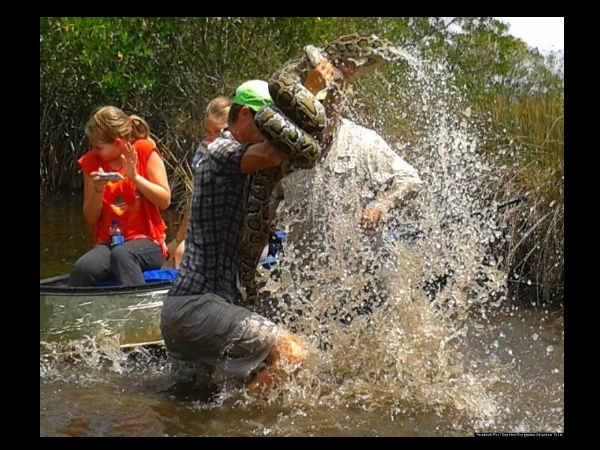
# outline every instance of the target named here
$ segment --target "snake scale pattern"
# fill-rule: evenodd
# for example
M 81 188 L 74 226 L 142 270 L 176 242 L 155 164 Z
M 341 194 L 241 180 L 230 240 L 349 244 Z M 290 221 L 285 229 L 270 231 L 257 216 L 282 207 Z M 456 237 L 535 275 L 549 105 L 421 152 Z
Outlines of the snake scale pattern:
M 386 41 L 374 35 L 366 36 L 351 34 L 339 38 L 320 47 L 308 45 L 301 56 L 289 61 L 268 80 L 269 91 L 274 104 L 265 106 L 255 114 L 255 123 L 262 134 L 288 156 L 281 166 L 253 173 L 249 187 L 247 213 L 244 222 L 244 231 L 241 244 L 240 279 L 245 304 L 257 304 L 258 292 L 255 280 L 256 270 L 262 251 L 268 242 L 273 213 L 270 209 L 270 199 L 274 188 L 284 176 L 299 168 L 313 168 L 322 153 L 322 147 L 331 143 L 331 136 L 335 130 L 325 111 L 339 111 L 340 93 L 345 86 L 343 75 L 336 66 L 351 61 L 356 69 L 354 77 L 384 61 L 395 61 L 407 55 Z M 322 91 L 314 95 L 303 85 L 306 74 L 326 57 L 334 67 L 334 80 Z

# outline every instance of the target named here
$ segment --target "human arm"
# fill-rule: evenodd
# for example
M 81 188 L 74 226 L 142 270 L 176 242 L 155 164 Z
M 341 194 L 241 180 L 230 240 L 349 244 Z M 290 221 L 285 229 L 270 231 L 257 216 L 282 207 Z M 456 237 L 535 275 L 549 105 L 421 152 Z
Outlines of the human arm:
M 189 221 L 190 209 L 189 203 L 184 213 L 184 216 L 174 239 L 168 244 L 167 248 L 169 259 L 175 257 L 176 253 L 178 247 L 185 238 L 187 226 Z
M 407 182 L 405 183 L 395 183 L 389 190 L 379 194 L 377 199 L 369 203 L 363 210 L 361 219 L 361 223 L 365 229 L 373 229 L 377 226 L 382 216 L 385 216 L 392 207 L 399 206 L 408 195 L 416 191 L 420 182 Z
M 187 227 L 189 220 L 190 211 L 190 207 L 189 204 L 184 213 L 184 217 L 176 235 L 176 239 L 179 243 L 185 239 L 185 235 Z
M 361 223 L 365 229 L 373 229 L 377 226 L 382 216 L 385 216 L 392 207 L 398 206 L 407 195 L 415 190 L 417 183 L 405 183 L 396 185 L 391 189 L 383 193 L 380 193 L 377 199 L 369 203 L 363 210 L 361 219 Z
M 242 156 L 240 168 L 241 172 L 245 174 L 279 166 L 285 157 L 284 153 L 279 150 L 273 145 L 267 141 L 250 145 Z
M 83 172 L 83 176 L 84 180 L 83 185 L 83 213 L 85 221 L 92 236 L 95 234 L 96 226 L 101 215 L 103 205 L 102 201 L 104 188 L 107 182 L 100 179 L 97 174 L 104 171 L 100 166 L 99 171 L 94 171 L 88 174 L 88 173 Z
M 373 228 L 377 225 L 381 217 L 386 215 L 391 208 L 399 206 L 410 194 L 416 191 L 422 182 L 416 169 L 409 164 L 395 151 L 374 131 L 363 128 L 359 134 L 362 138 L 360 147 L 367 151 L 360 152 L 361 165 L 366 172 L 366 177 L 371 181 L 373 188 L 377 193 L 376 198 L 367 205 L 363 211 L 362 223 L 365 228 Z

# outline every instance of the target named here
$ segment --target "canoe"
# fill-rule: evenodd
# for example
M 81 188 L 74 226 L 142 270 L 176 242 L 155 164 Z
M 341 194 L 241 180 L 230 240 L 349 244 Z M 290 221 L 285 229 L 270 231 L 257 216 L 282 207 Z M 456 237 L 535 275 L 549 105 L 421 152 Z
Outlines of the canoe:
M 117 337 L 121 348 L 130 348 L 138 345 L 158 343 L 162 340 L 160 329 L 160 313 L 163 302 L 177 275 L 177 269 L 162 269 L 143 272 L 145 283 L 137 286 L 119 286 L 115 280 L 110 280 L 97 287 L 67 287 L 68 274 L 40 280 L 40 342 L 47 343 L 62 342 L 66 343 L 88 337 L 94 338 Z M 277 255 L 283 252 L 282 242 L 286 240 L 285 232 L 276 231 L 259 263 L 264 269 L 269 270 L 277 264 Z
M 175 278 L 177 271 L 173 269 L 167 269 L 144 272 L 146 283 L 138 286 L 119 286 L 113 280 L 96 287 L 67 287 L 68 274 L 40 280 L 40 342 L 66 342 L 91 337 L 118 336 L 120 345 L 129 346 L 162 340 L 159 326 L 162 303 Z

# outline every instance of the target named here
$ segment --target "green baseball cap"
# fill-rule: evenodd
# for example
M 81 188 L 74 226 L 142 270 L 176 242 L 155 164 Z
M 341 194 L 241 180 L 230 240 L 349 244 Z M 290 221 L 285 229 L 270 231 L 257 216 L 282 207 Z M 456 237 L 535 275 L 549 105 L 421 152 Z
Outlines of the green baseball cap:
M 273 102 L 270 96 L 268 88 L 268 83 L 262 80 L 251 80 L 243 83 L 237 88 L 234 96 L 233 103 L 241 105 L 246 105 L 256 111 L 258 111 L 262 106 L 272 104 Z

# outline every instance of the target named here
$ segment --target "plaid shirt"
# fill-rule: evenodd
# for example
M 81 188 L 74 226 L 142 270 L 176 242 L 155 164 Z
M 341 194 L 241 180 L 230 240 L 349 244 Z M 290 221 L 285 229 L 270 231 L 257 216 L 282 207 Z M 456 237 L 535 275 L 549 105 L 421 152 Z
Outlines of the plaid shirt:
M 203 140 L 199 145 L 195 152 L 195 153 L 192 159 L 191 168 L 195 171 L 197 165 L 200 159 L 203 158 L 206 152 L 207 147 L 210 143 L 205 140 Z
M 224 129 L 219 137 L 211 143 L 204 157 L 200 159 L 195 169 L 194 182 L 190 218 L 186 232 L 186 246 L 177 277 L 168 294 L 176 296 L 214 293 L 233 303 L 238 303 L 241 297 L 238 285 L 239 261 L 239 246 L 242 235 L 242 227 L 247 205 L 249 175 L 240 172 L 241 159 L 247 147 L 236 141 L 228 130 Z

